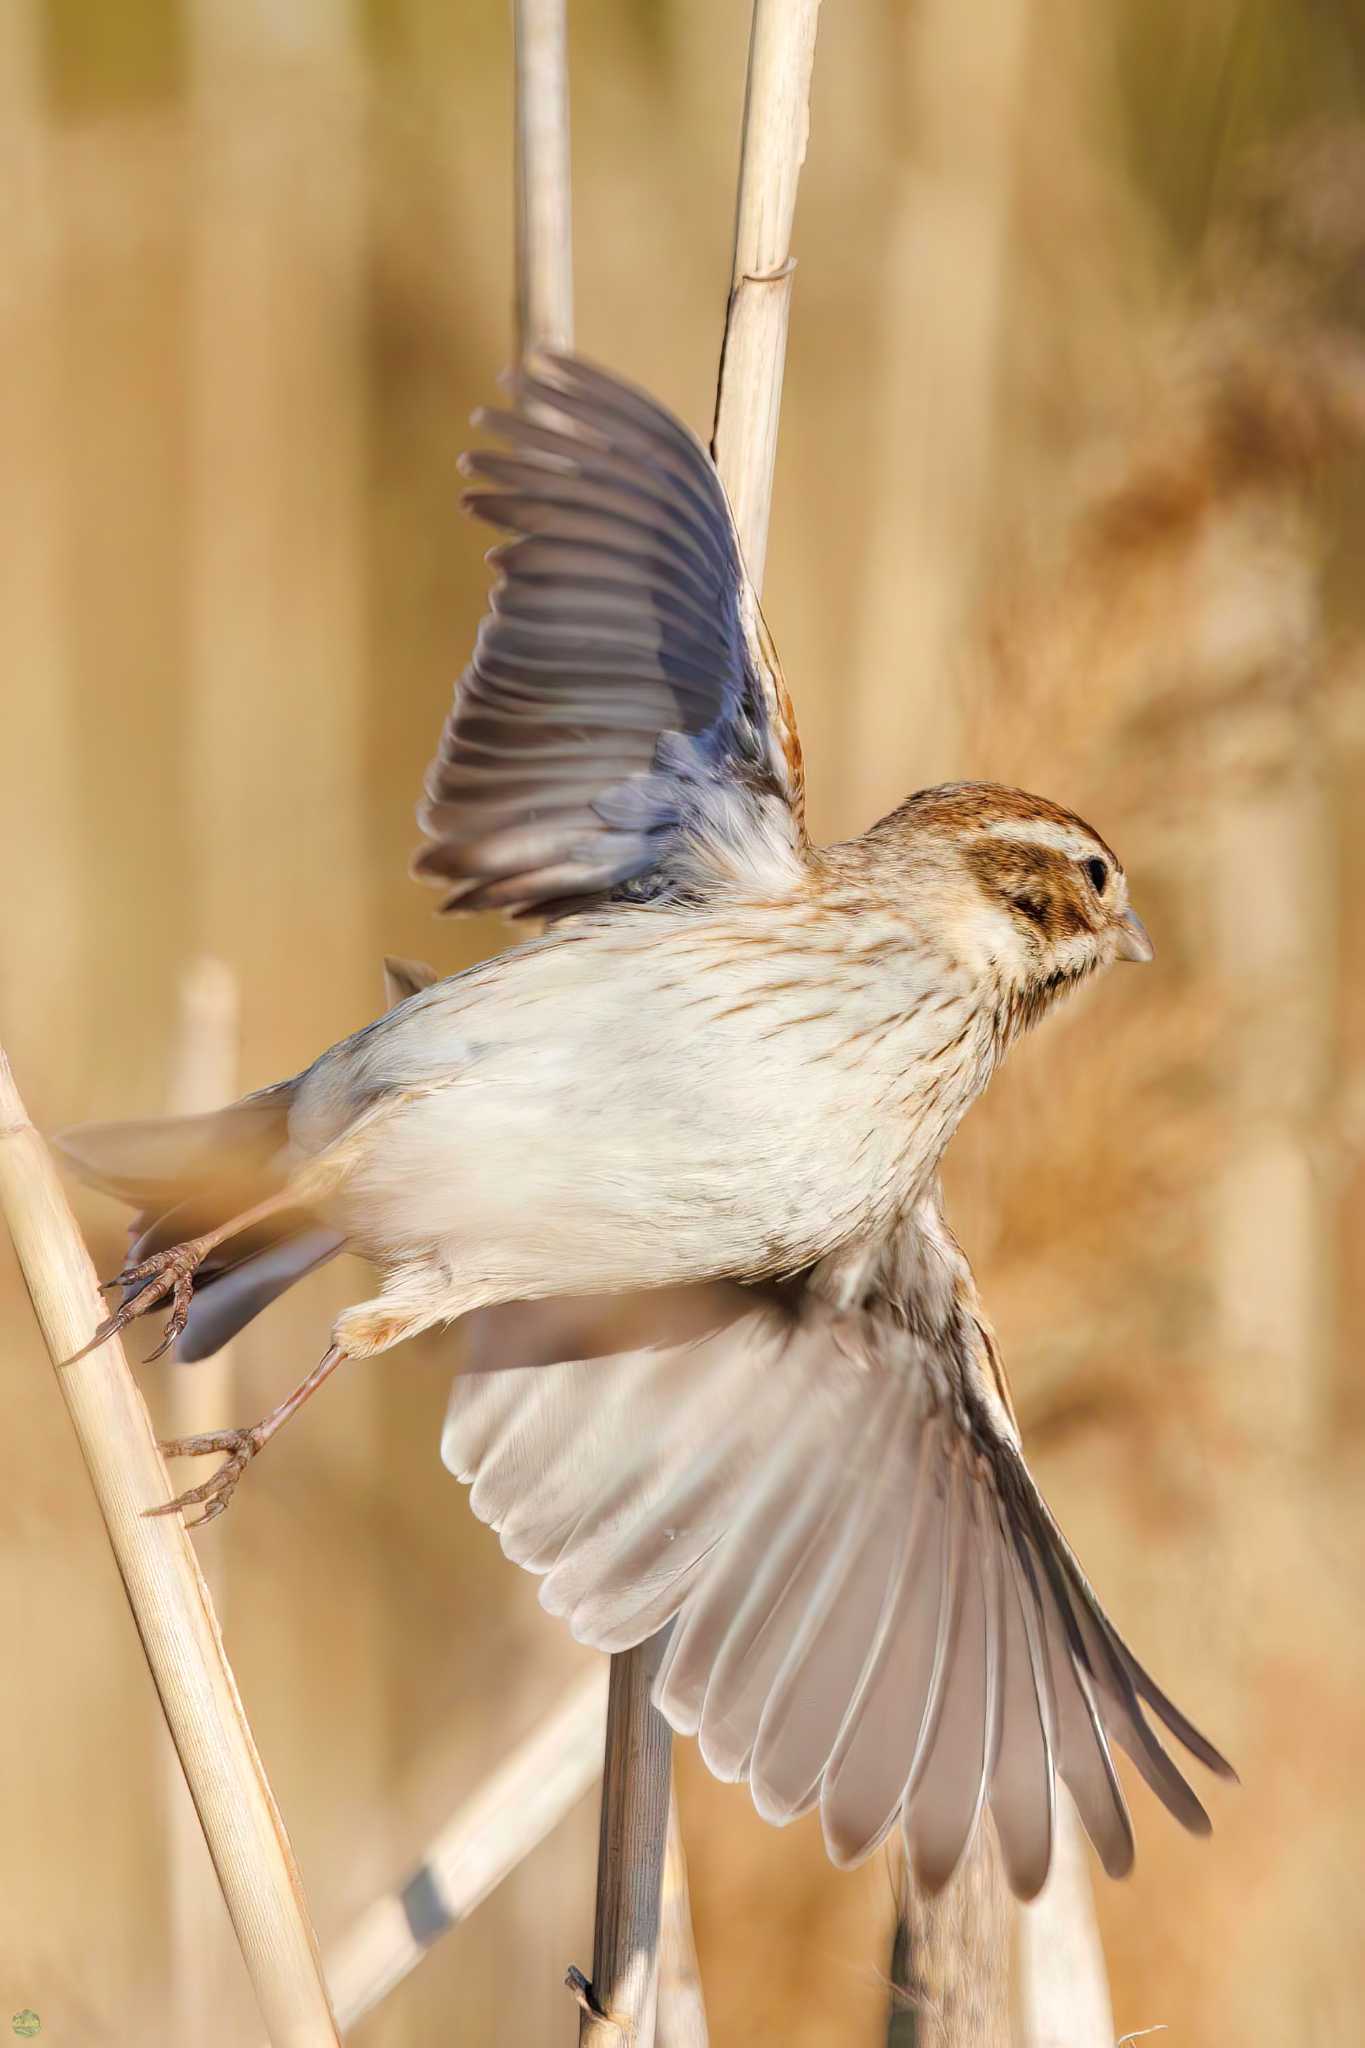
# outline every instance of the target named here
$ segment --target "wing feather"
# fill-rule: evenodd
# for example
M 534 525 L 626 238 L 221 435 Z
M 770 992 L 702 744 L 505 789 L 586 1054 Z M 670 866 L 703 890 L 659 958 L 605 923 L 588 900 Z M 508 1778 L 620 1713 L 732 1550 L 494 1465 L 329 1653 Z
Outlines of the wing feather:
M 1118 1742 L 1177 1821 L 1197 1834 L 1209 1826 L 1203 1807 L 1148 1723 L 1141 1702 L 1200 1759 L 1227 1776 L 1230 1767 L 1154 1686 L 1108 1621 L 1024 1465 L 965 1263 L 952 1298 L 888 1299 L 874 1285 L 855 1308 L 816 1274 L 781 1303 L 738 1288 L 704 1291 L 704 1308 L 658 1307 L 661 1342 L 649 1344 L 649 1297 L 625 1318 L 631 1339 L 617 1351 L 580 1304 L 484 1313 L 479 1356 L 506 1366 L 456 1381 L 443 1452 L 512 1556 L 544 1576 L 541 1599 L 583 1640 L 617 1651 L 672 1623 L 655 1697 L 675 1729 L 699 1735 L 705 1761 L 722 1778 L 747 1778 L 760 1813 L 781 1824 L 817 1805 L 833 1860 L 861 1861 L 900 1819 L 916 1874 L 932 1890 L 948 1881 L 989 1804 L 1012 1888 L 1027 1898 L 1042 1886 L 1052 1853 L 1057 1775 L 1066 1781 L 1107 1872 L 1121 1876 L 1133 1862 L 1133 1830 L 1111 1750 Z M 945 1255 L 939 1239 L 932 1259 L 892 1246 L 886 1272 L 930 1273 Z M 553 1363 L 557 1325 L 562 1344 L 583 1350 L 577 1362 Z
M 909 1504 L 876 1635 L 822 1777 L 821 1818 L 827 1848 L 835 1863 L 850 1867 L 863 1861 L 889 1832 L 899 1812 L 910 1759 L 924 1717 L 934 1665 L 945 1577 L 944 1553 L 946 1529 L 939 1478 L 943 1435 L 942 1419 L 932 1415 L 924 1421 L 915 1453 L 916 1476 Z
M 975 1829 L 985 1799 L 995 1745 L 997 1654 L 993 1554 L 977 1526 L 985 1506 L 964 1476 L 958 1490 L 957 1529 L 957 1607 L 947 1654 L 939 1707 L 927 1742 L 907 1788 L 903 1827 L 912 1864 L 919 1882 L 930 1891 L 938 1891 L 954 1871 Z
M 880 1423 L 882 1441 L 859 1486 L 858 1513 L 848 1516 L 842 1537 L 833 1544 L 816 1599 L 806 1615 L 763 1706 L 748 1774 L 755 1803 L 763 1817 L 781 1824 L 815 1805 L 839 1732 L 851 1710 L 848 1680 L 851 1671 L 861 1674 L 875 1652 L 878 1628 L 907 1528 L 907 1516 L 894 1508 L 914 1479 L 915 1434 L 905 1428 L 906 1412 L 914 1403 L 914 1386 L 908 1379 L 894 1388 L 894 1405 Z
M 461 464 L 476 485 L 464 502 L 474 515 L 515 537 L 489 554 L 499 577 L 429 774 L 420 818 L 428 843 L 415 859 L 415 871 L 448 887 L 445 909 L 501 908 L 515 915 L 554 917 L 627 889 L 633 901 L 696 884 L 696 851 L 718 837 L 765 875 L 804 847 L 802 764 L 789 700 L 749 585 L 724 492 L 703 445 L 652 399 L 575 357 L 547 354 L 534 357 L 513 379 L 514 405 L 475 416 L 506 445 L 472 451 Z
M 1000 1742 L 991 1783 L 990 1803 L 1007 1877 L 1016 1895 L 1029 1900 L 1041 1890 L 1050 1866 L 1055 1826 L 1055 1712 L 1038 1611 L 1032 1589 L 1013 1546 L 1002 1505 L 996 1501 L 997 1535 L 1002 1563 L 1002 1673 L 1000 1690 L 1002 1725 L 1010 1731 L 1010 1740 Z
M 703 1758 L 718 1777 L 748 1776 L 758 1798 L 751 1762 L 762 1718 L 789 1664 L 803 1665 L 810 1646 L 836 1599 L 847 1599 L 847 1569 L 866 1534 L 870 1479 L 876 1480 L 879 1455 L 898 1389 L 889 1378 L 877 1397 L 859 1405 L 862 1410 L 852 1445 L 839 1427 L 831 1428 L 815 1402 L 816 1432 L 810 1454 L 782 1475 L 787 1485 L 767 1511 L 745 1516 L 734 1576 L 746 1591 L 707 1681 L 699 1734 Z M 818 1790 L 818 1767 L 789 1802 L 761 1802 L 765 1817 L 786 1820 L 803 1810 Z M 807 1672 L 803 1693 L 813 1705 L 819 1691 L 817 1673 Z M 774 1505 L 785 1536 L 780 1547 L 771 1542 Z M 846 1666 L 837 1680 L 846 1695 Z

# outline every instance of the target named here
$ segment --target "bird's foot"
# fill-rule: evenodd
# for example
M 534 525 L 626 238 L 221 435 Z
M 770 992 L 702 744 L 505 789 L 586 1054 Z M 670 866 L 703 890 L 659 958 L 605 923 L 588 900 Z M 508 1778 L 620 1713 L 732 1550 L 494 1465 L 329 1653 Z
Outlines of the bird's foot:
M 172 1500 L 144 1511 L 151 1516 L 164 1515 L 197 1507 L 203 1510 L 186 1526 L 198 1527 L 224 1513 L 244 1470 L 268 1439 L 270 1433 L 263 1423 L 247 1427 L 213 1431 L 162 1442 L 160 1446 L 164 1458 L 195 1457 L 226 1453 L 223 1461 L 207 1480 L 181 1493 Z
M 192 1302 L 194 1275 L 210 1247 L 199 1240 L 188 1240 L 125 1268 L 101 1290 L 132 1289 L 118 1309 L 101 1323 L 79 1357 L 121 1332 L 132 1322 L 170 1298 L 170 1309 L 161 1340 L 149 1355 L 149 1362 L 166 1354 L 186 1327 Z
M 224 1512 L 246 1466 L 342 1362 L 347 1354 L 334 1343 L 311 1372 L 270 1413 L 253 1425 L 207 1432 L 163 1442 L 160 1447 L 164 1457 L 194 1457 L 226 1452 L 222 1463 L 205 1481 L 165 1503 L 145 1511 L 152 1515 L 163 1515 L 197 1506 L 203 1510 L 188 1526 L 197 1527 Z

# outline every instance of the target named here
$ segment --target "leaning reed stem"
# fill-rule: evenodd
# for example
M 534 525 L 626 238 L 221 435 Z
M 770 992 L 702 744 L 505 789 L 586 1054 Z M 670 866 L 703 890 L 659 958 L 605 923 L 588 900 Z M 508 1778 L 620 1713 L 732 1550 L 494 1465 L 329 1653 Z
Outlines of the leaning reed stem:
M 4 1055 L 0 1050 L 0 1203 L 47 1348 L 84 1458 L 173 1741 L 177 1749 L 273 2048 L 335 2048 L 338 2041 L 297 1868 L 242 1706 L 205 1583 L 180 1517 L 149 1517 L 147 1510 L 170 1500 L 173 1491 L 144 1405 L 117 1339 L 66 1365 L 90 1340 L 104 1313 L 94 1270 L 46 1148 L 29 1120 Z
M 809 101 L 820 0 L 755 0 L 750 40 L 730 294 L 719 369 L 713 453 L 735 517 L 746 567 L 756 591 L 762 591 L 794 267 L 790 244 L 798 182 L 809 136 Z

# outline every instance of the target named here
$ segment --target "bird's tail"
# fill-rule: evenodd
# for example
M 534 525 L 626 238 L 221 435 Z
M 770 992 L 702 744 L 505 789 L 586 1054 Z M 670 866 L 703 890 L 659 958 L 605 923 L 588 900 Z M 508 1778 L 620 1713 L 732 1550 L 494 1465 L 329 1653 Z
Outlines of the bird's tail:
M 191 1117 L 79 1126 L 55 1138 L 54 1147 L 85 1181 L 134 1207 L 128 1265 L 221 1226 L 279 1192 L 289 1179 L 288 1116 L 295 1085 L 292 1081 L 255 1093 L 224 1109 Z M 173 1357 L 185 1363 L 212 1355 L 293 1283 L 341 1250 L 344 1236 L 306 1206 L 282 1208 L 223 1241 L 197 1269 L 188 1323 L 174 1348 Z
M 289 1114 L 298 1083 L 292 1079 L 253 1093 L 226 1108 L 195 1116 L 75 1127 L 56 1136 L 53 1146 L 86 1182 L 133 1206 L 128 1265 L 217 1228 L 281 1192 L 290 1179 Z M 289 1287 L 342 1250 L 345 1236 L 302 1203 L 276 1211 L 223 1241 L 197 1268 L 188 1323 L 170 1353 L 177 1362 L 193 1362 L 215 1353 Z M 437 979 L 436 970 L 417 961 L 390 957 L 384 961 L 385 1006 L 392 1009 Z

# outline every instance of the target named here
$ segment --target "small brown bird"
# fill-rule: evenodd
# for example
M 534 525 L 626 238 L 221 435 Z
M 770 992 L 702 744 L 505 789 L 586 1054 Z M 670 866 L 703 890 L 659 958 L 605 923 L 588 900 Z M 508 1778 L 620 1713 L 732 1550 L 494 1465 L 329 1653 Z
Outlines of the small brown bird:
M 672 1624 L 657 1703 L 722 1778 L 747 1778 L 760 1812 L 781 1823 L 818 1804 L 831 1856 L 852 1864 L 881 1841 L 899 1814 L 920 1882 L 944 1883 L 989 1804 L 1014 1890 L 1036 1893 L 1050 1865 L 1056 1776 L 1066 1781 L 1108 1872 L 1130 1868 L 1133 1833 L 1109 1746 L 1115 1741 L 1184 1826 L 1207 1832 L 1205 1810 L 1154 1734 L 1148 1712 L 1214 1772 L 1231 1769 L 1148 1677 L 1105 1617 L 1027 1470 L 995 1340 L 940 1202 L 943 1148 L 1017 1036 L 1065 992 L 1114 960 L 1152 957 L 1117 857 L 1086 823 L 1048 800 L 989 784 L 923 790 L 851 843 L 818 848 L 807 838 L 792 710 L 707 452 L 656 402 L 578 359 L 549 354 L 523 366 L 510 412 L 485 415 L 507 450 L 470 455 L 473 511 L 514 536 L 492 556 L 500 575 L 428 780 L 419 871 L 448 885 L 447 909 L 499 908 L 548 928 L 508 954 L 414 992 L 298 1076 L 210 1117 L 73 1132 L 64 1145 L 82 1171 L 141 1210 L 115 1327 L 170 1298 L 166 1343 L 201 1358 L 318 1262 L 347 1245 L 381 1267 L 380 1295 L 341 1314 L 322 1364 L 262 1423 L 168 1446 L 227 1460 L 177 1503 L 219 1513 L 246 1462 L 335 1365 L 467 1315 L 473 1367 L 455 1382 L 443 1453 L 514 1560 L 543 1575 L 542 1601 L 583 1640 L 616 1651 Z

